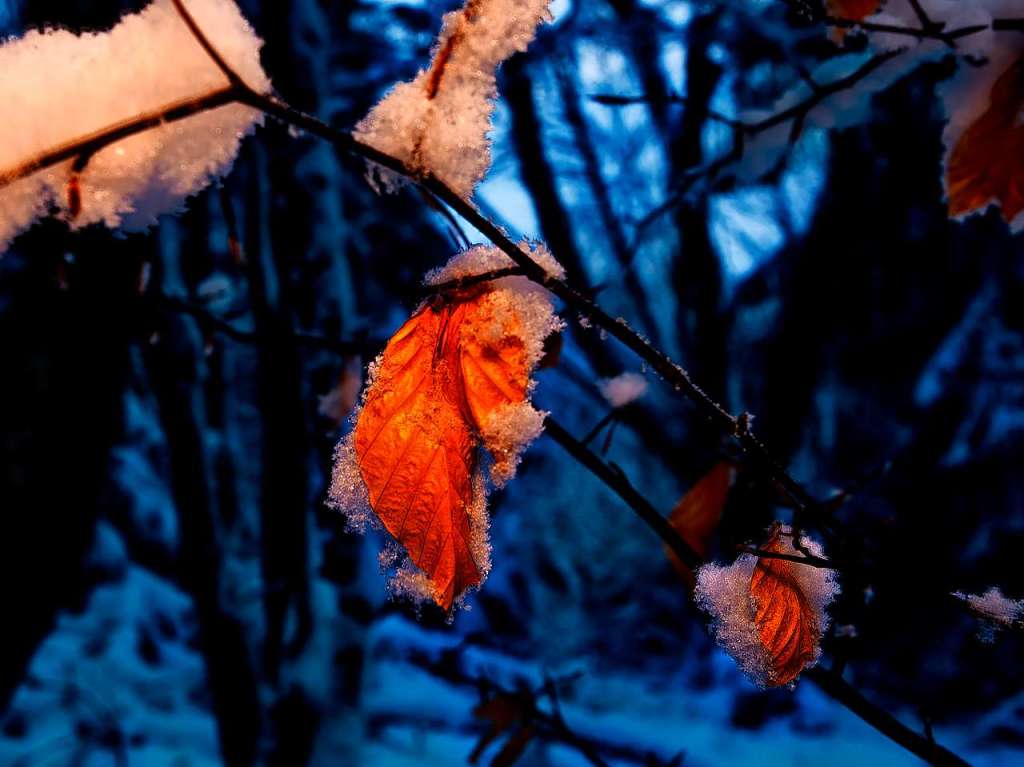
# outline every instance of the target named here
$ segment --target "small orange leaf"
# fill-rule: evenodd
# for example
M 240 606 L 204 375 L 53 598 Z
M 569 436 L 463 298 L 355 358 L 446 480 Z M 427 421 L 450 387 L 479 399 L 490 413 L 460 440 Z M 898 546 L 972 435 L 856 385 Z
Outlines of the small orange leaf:
M 524 718 L 526 709 L 521 698 L 513 694 L 500 693 L 484 701 L 474 708 L 473 713 L 474 717 L 490 722 L 488 729 L 482 734 L 468 760 L 470 764 L 475 764 L 486 748 L 514 726 L 519 721 Z
M 669 521 L 679 534 L 702 559 L 707 556 L 711 538 L 719 523 L 735 473 L 734 467 L 727 461 L 720 461 L 692 487 L 678 502 L 669 516 Z M 692 585 L 695 579 L 692 571 L 682 563 L 674 553 L 666 547 L 666 552 L 676 568 Z
M 826 11 L 830 16 L 855 22 L 859 22 L 872 15 L 878 11 L 881 5 L 881 0 L 825 0 Z M 842 44 L 850 30 L 844 27 L 836 26 L 831 31 L 831 38 L 838 44 Z
M 754 623 L 763 646 L 767 663 L 767 685 L 772 686 L 785 685 L 797 677 L 805 667 L 817 658 L 817 643 L 822 630 L 818 616 L 803 592 L 796 576 L 796 568 L 804 566 L 789 561 L 762 557 L 757 562 L 750 581 L 750 591 L 754 606 Z M 775 525 L 763 550 L 774 553 L 792 553 L 792 547 L 784 538 L 781 526 Z
M 1015 61 L 996 81 L 990 90 L 988 108 L 968 126 L 956 142 L 948 156 L 945 176 L 949 215 L 955 217 L 983 208 L 994 201 L 1000 205 L 1003 218 L 1010 224 L 1024 209 L 1024 126 L 1019 118 L 1024 107 L 1024 57 Z
M 828 13 L 836 17 L 856 21 L 860 21 L 877 12 L 881 5 L 881 0 L 826 0 L 826 8 Z

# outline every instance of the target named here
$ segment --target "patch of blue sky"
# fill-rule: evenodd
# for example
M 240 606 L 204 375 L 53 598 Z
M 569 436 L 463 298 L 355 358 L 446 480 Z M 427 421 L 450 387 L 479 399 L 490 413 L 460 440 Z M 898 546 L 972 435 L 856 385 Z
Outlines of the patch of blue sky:
M 718 195 L 711 201 L 710 218 L 711 237 L 721 260 L 724 293 L 731 295 L 739 283 L 776 254 L 786 241 L 785 231 L 778 221 L 779 211 L 778 196 L 774 188 L 762 186 L 742 189 L 723 195 Z
M 738 285 L 782 250 L 791 237 L 802 235 L 810 226 L 824 186 L 828 154 L 828 135 L 823 131 L 811 129 L 806 132 L 791 150 L 785 169 L 777 186 L 742 187 L 728 193 L 715 196 L 711 203 L 711 234 L 722 264 L 725 295 L 730 296 Z

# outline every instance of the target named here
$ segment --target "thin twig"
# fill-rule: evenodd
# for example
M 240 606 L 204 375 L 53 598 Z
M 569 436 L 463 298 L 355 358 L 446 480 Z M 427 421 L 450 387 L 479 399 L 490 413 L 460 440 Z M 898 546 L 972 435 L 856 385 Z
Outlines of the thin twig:
M 221 71 L 232 86 L 246 87 L 240 76 L 228 65 L 219 52 L 212 44 L 186 8 L 181 0 L 172 0 L 177 11 L 191 33 L 209 57 Z
M 16 166 L 0 171 L 0 189 L 16 181 L 65 161 L 83 156 L 90 156 L 118 141 L 160 126 L 164 124 L 171 123 L 239 101 L 240 91 L 235 87 L 226 87 L 201 96 L 183 100 L 102 129 L 42 153 Z
M 456 293 L 489 282 L 499 279 L 514 276 L 525 276 L 522 267 L 514 266 L 501 268 L 477 274 L 464 276 L 442 283 L 425 285 L 422 292 L 427 295 L 438 295 L 448 293 Z
M 825 692 L 883 734 L 912 753 L 931 764 L 943 767 L 969 767 L 969 763 L 944 747 L 930 740 L 926 736 L 911 729 L 880 707 L 870 701 L 862 694 L 843 679 L 841 675 L 818 666 L 805 671 L 806 676 Z
M 243 330 L 230 322 L 216 316 L 203 307 L 183 299 L 171 296 L 159 295 L 155 299 L 165 308 L 192 316 L 201 326 L 217 332 L 241 343 L 252 344 L 259 344 L 262 337 L 255 331 Z M 299 344 L 343 356 L 368 353 L 379 347 L 371 342 L 359 342 L 338 340 L 310 333 L 298 332 L 292 335 Z
M 784 560 L 807 566 L 823 569 L 838 570 L 835 562 L 811 554 L 803 555 L 792 555 L 779 552 L 773 552 L 754 547 L 744 546 L 738 546 L 737 551 L 754 555 L 759 558 Z

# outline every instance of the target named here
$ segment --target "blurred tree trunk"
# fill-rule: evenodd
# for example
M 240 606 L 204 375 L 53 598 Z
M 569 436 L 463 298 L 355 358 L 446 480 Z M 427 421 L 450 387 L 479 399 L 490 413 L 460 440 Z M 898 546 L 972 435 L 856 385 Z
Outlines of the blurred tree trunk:
M 721 311 L 722 291 L 721 263 L 710 236 L 710 213 L 708 196 L 702 194 L 696 202 L 685 201 L 677 207 L 674 220 L 681 248 L 674 262 L 672 283 L 677 299 L 677 325 L 687 368 L 702 388 L 717 401 L 723 402 L 725 397 L 727 330 Z M 709 49 L 715 38 L 718 24 L 718 11 L 694 16 L 687 30 L 686 69 L 686 104 L 682 121 L 669 135 L 670 178 L 677 184 L 689 171 L 703 164 L 702 134 L 713 97 L 722 73 L 721 67 L 709 58 Z
M 204 376 L 204 344 L 194 321 L 183 315 L 169 314 L 146 355 L 150 383 L 159 407 L 160 421 L 165 433 L 169 451 L 172 497 L 178 511 L 182 583 L 194 600 L 198 616 L 199 636 L 225 765 L 243 767 L 256 764 L 267 732 L 260 706 L 260 683 L 252 660 L 251 627 L 223 601 L 223 568 L 226 558 L 214 490 L 211 452 L 206 438 L 206 406 L 201 383 Z M 176 294 L 183 288 L 167 278 L 169 264 L 180 261 L 181 255 L 169 227 L 162 232 L 165 245 L 160 278 L 154 281 L 165 293 Z
M 106 246 L 65 260 L 67 240 L 54 226 L 36 232 L 22 243 L 32 255 L 20 273 L 9 272 L 3 292 L 9 297 L 0 318 L 0 346 L 4 351 L 4 371 L 0 379 L 0 492 L 4 508 L 0 523 L 2 594 L 7 649 L 0 663 L 0 710 L 5 709 L 15 688 L 22 680 L 38 644 L 53 627 L 58 610 L 79 608 L 93 586 L 86 559 L 108 490 L 111 448 L 122 432 L 122 395 L 128 373 L 133 328 L 124 318 L 132 315 L 138 264 L 125 245 L 105 236 L 96 238 Z

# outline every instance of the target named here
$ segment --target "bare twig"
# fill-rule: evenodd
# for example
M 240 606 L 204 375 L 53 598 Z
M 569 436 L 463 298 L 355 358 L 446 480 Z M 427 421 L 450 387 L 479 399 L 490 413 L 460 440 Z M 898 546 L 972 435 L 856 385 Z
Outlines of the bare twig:
M 482 273 L 460 277 L 452 280 L 437 284 L 424 286 L 423 293 L 427 295 L 438 295 L 447 293 L 458 292 L 489 282 L 499 279 L 512 276 L 523 276 L 524 272 L 521 267 L 515 266 L 497 269 Z
M 667 199 L 645 215 L 635 224 L 634 245 L 642 240 L 644 231 L 662 216 L 680 205 L 695 184 L 702 179 L 714 179 L 724 170 L 743 159 L 748 140 L 774 127 L 793 121 L 788 141 L 792 144 L 799 138 L 810 114 L 815 108 L 832 96 L 852 87 L 867 77 L 889 61 L 904 53 L 903 48 L 878 54 L 870 58 L 849 74 L 826 84 L 814 83 L 813 87 L 809 85 L 810 95 L 799 103 L 759 121 L 751 122 L 717 116 L 711 118 L 729 125 L 733 134 L 732 146 L 727 153 L 683 176 Z M 647 100 L 647 96 L 632 96 L 614 97 L 603 95 L 597 97 L 600 103 L 611 105 L 635 103 Z M 685 98 L 669 94 L 666 99 L 685 103 Z
M 196 22 L 181 0 L 172 0 L 175 8 L 193 36 L 210 58 L 225 76 L 232 86 L 245 87 L 241 78 L 226 62 Z
M 190 315 L 204 328 L 220 333 L 240 343 L 257 344 L 262 340 L 256 331 L 243 330 L 230 322 L 214 315 L 206 309 L 184 299 L 164 295 L 156 296 L 158 302 L 168 309 Z M 292 335 L 299 344 L 344 356 L 373 353 L 380 345 L 369 342 L 353 342 L 333 339 L 311 333 L 297 332 Z
M 816 556 L 810 553 L 802 555 L 792 555 L 779 552 L 773 552 L 754 547 L 744 546 L 738 546 L 737 551 L 744 553 L 752 554 L 760 558 L 784 560 L 807 566 L 823 569 L 837 570 L 839 569 L 833 561 Z
M 942 767 L 969 767 L 969 763 L 950 751 L 927 737 L 911 729 L 880 707 L 872 703 L 857 690 L 844 680 L 840 674 L 817 666 L 806 671 L 806 676 L 830 696 L 842 704 L 880 732 L 930 764 Z

